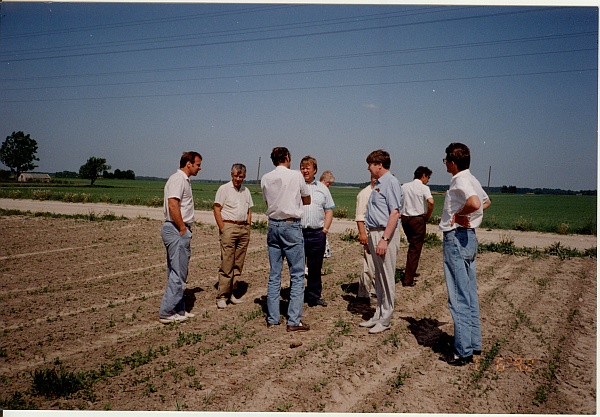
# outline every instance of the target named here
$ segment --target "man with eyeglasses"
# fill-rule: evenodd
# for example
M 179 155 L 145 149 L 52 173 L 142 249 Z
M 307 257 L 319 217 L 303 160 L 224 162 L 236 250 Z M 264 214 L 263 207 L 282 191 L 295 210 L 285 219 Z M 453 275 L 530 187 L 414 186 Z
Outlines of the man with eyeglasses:
M 476 258 L 478 247 L 475 229 L 481 225 L 483 218 L 483 211 L 490 206 L 491 201 L 479 182 L 470 172 L 470 149 L 462 143 L 451 143 L 446 149 L 446 157 L 443 161 L 447 170 L 452 176 L 449 189 L 446 194 L 439 228 L 443 233 L 443 253 L 444 271 L 448 292 L 448 304 L 454 323 L 454 353 L 439 358 L 453 366 L 462 366 L 473 362 L 473 355 L 481 354 L 482 344 L 481 328 L 476 278 Z
M 414 172 L 413 181 L 403 184 L 404 199 L 401 214 L 401 223 L 409 244 L 404 276 L 402 280 L 402 286 L 413 287 L 417 282 L 415 278 L 420 256 L 426 235 L 426 226 L 432 213 L 434 206 L 434 201 L 427 183 L 429 182 L 432 172 L 428 167 L 420 166 Z

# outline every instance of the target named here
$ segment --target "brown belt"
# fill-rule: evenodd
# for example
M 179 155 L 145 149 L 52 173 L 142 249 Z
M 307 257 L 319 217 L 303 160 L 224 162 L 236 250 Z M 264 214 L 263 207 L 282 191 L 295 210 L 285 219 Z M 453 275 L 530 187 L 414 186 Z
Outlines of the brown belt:
M 246 221 L 237 221 L 227 220 L 223 220 L 224 223 L 227 223 L 239 225 L 248 225 L 248 222 Z

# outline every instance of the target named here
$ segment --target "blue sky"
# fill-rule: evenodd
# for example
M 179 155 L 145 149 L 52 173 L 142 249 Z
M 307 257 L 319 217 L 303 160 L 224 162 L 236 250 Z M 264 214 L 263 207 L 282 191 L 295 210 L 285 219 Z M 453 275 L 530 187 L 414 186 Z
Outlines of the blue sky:
M 197 150 L 205 157 L 199 179 L 228 179 L 231 165 L 239 161 L 248 167 L 248 178 L 256 179 L 261 158 L 260 176 L 273 168 L 269 156 L 273 146 L 287 146 L 292 154 L 292 166 L 296 168 L 302 156 L 310 154 L 319 160 L 319 171 L 331 169 L 339 182 L 361 182 L 369 180 L 365 158 L 370 151 L 381 148 L 391 152 L 393 173 L 405 183 L 419 164 L 433 169 L 432 184 L 447 184 L 450 178 L 442 164 L 445 147 L 454 140 L 468 144 L 473 152 L 471 171 L 485 184 L 491 167 L 491 186 L 545 187 L 576 190 L 597 189 L 598 133 L 598 11 L 596 7 L 500 6 L 233 4 L 68 3 L 4 2 L 0 4 L 0 140 L 20 129 L 38 141 L 39 172 L 76 171 L 91 156 L 104 157 L 113 169 L 133 169 L 138 176 L 168 177 L 176 168 L 182 151 Z

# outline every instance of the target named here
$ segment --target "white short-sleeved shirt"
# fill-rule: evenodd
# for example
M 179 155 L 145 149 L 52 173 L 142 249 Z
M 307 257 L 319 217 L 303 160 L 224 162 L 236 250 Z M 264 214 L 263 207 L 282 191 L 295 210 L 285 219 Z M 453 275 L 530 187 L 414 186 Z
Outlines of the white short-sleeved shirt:
M 223 220 L 236 221 L 248 221 L 248 212 L 251 207 L 253 207 L 253 201 L 249 189 L 242 185 L 238 191 L 233 184 L 233 180 L 220 186 L 217 191 L 214 202 L 215 203 L 221 205 L 221 215 Z
M 401 215 L 406 216 L 419 216 L 424 214 L 427 212 L 428 202 L 427 200 L 432 198 L 432 196 L 429 187 L 423 183 L 420 179 L 414 179 L 414 181 L 403 184 L 402 187 L 404 194 L 404 198 Z
M 264 201 L 267 203 L 267 209 L 265 214 L 271 219 L 280 220 L 291 218 L 301 219 L 303 214 L 303 205 L 301 197 L 310 196 L 310 191 L 301 173 L 290 169 L 280 164 L 273 170 L 262 177 L 261 182 L 261 187 Z
M 370 183 L 358 193 L 356 201 L 355 222 L 365 222 L 368 201 L 372 191 L 373 187 Z
M 480 208 L 469 215 L 470 224 L 472 228 L 476 228 L 481 225 L 483 218 L 483 204 L 490 199 L 483 189 L 479 181 L 466 169 L 458 173 L 452 177 L 449 189 L 446 193 L 442 215 L 439 227 L 442 232 L 450 231 L 460 226 L 456 223 L 451 227 L 451 222 L 452 216 L 464 206 L 468 198 L 475 195 L 479 197 L 481 204 Z
M 312 184 L 308 184 L 311 197 L 311 204 L 303 206 L 302 227 L 305 228 L 319 228 L 324 227 L 325 210 L 332 210 L 335 208 L 335 204 L 327 186 L 318 181 L 314 180 Z
M 164 203 L 163 212 L 165 221 L 173 221 L 168 208 L 168 199 L 173 198 L 178 198 L 183 221 L 187 224 L 193 224 L 194 220 L 194 204 L 190 180 L 188 176 L 180 169 L 173 173 L 169 178 L 164 188 Z

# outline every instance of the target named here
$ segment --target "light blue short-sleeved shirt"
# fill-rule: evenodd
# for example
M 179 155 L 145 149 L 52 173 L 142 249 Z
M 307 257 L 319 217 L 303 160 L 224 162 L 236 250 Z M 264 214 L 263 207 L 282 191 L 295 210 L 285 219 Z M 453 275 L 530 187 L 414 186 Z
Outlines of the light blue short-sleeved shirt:
M 390 214 L 394 210 L 401 211 L 404 196 L 400 182 L 389 171 L 377 180 L 368 201 L 365 222 L 366 228 L 379 228 L 386 227 Z

